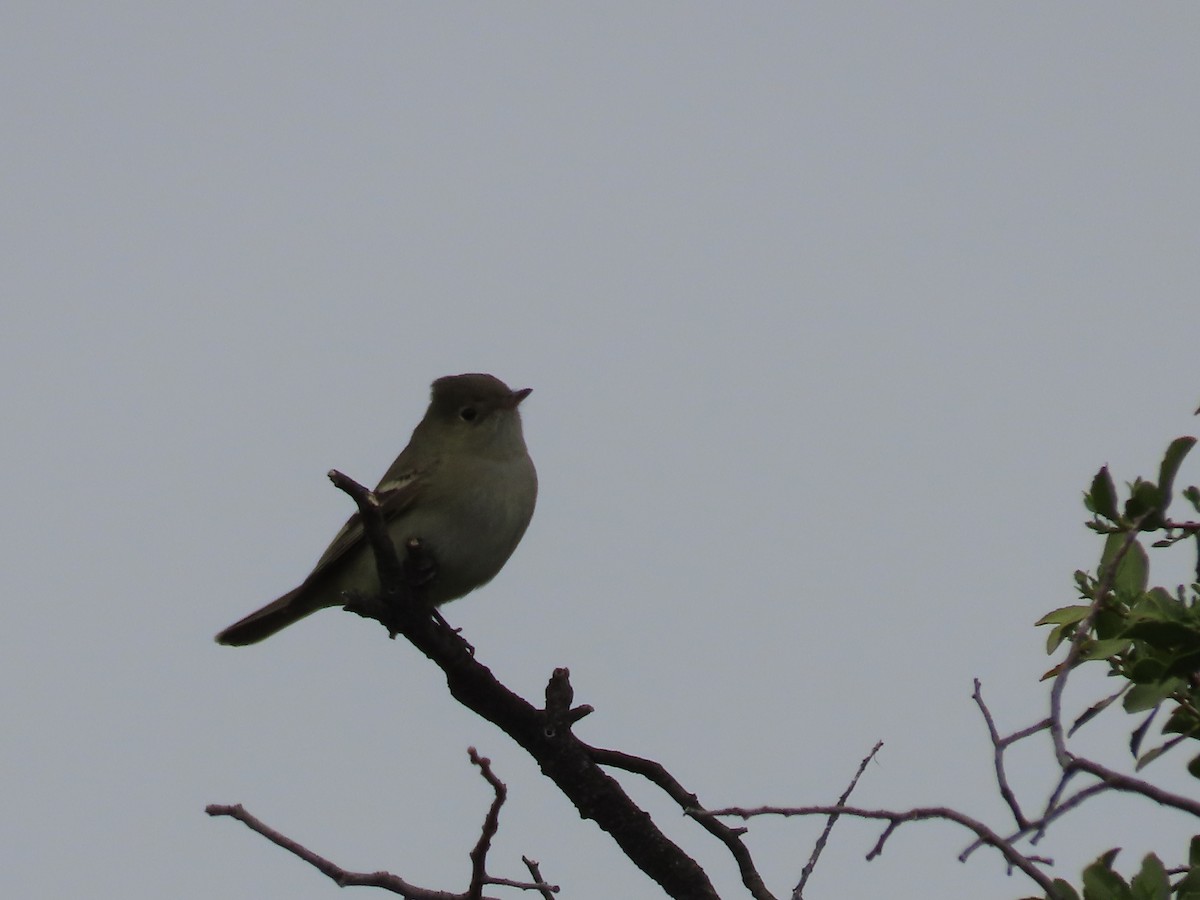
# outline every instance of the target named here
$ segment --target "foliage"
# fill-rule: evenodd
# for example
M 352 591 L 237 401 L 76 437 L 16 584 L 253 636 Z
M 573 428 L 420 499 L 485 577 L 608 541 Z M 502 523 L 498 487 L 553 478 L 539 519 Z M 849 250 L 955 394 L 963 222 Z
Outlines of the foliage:
M 1093 516 L 1087 527 L 1107 537 L 1096 573 L 1077 571 L 1074 578 L 1082 603 L 1051 611 L 1036 624 L 1050 626 L 1046 650 L 1051 653 L 1067 642 L 1071 652 L 1045 677 L 1056 678 L 1066 669 L 1089 663 L 1102 663 L 1121 684 L 1115 693 L 1092 706 L 1073 723 L 1072 733 L 1119 699 L 1125 711 L 1140 718 L 1130 734 L 1129 747 L 1138 771 L 1176 746 L 1200 739 L 1200 564 L 1194 583 L 1172 589 L 1150 583 L 1150 558 L 1142 540 L 1150 539 L 1150 547 L 1159 549 L 1194 540 L 1200 560 L 1200 522 L 1171 519 L 1169 513 L 1177 471 L 1197 439 L 1183 436 L 1172 442 L 1164 455 L 1156 482 L 1137 478 L 1129 484 L 1123 504 L 1106 465 L 1097 472 L 1083 501 Z M 1163 863 L 1153 854 L 1146 856 L 1139 871 L 1127 882 L 1111 867 L 1119 850 L 1110 849 L 1084 870 L 1081 893 L 1061 878 L 1054 881 L 1056 900 L 1200 900 L 1200 838 L 1192 839 L 1187 865 L 1171 871 L 1182 876 L 1172 885 Z M 1180 494 L 1200 513 L 1200 489 L 1191 485 Z M 1163 721 L 1158 731 L 1165 738 L 1145 749 L 1155 720 Z M 1187 770 L 1200 779 L 1200 752 L 1188 761 Z
M 1172 885 L 1170 881 L 1170 874 L 1156 855 L 1148 854 L 1143 860 L 1139 871 L 1127 882 L 1112 866 L 1119 849 L 1109 850 L 1084 869 L 1083 876 L 1082 900 L 1200 900 L 1200 835 L 1191 839 L 1188 864 L 1182 871 L 1182 877 Z M 1058 896 L 1051 900 L 1081 900 L 1081 894 L 1065 881 L 1056 878 L 1054 886 Z

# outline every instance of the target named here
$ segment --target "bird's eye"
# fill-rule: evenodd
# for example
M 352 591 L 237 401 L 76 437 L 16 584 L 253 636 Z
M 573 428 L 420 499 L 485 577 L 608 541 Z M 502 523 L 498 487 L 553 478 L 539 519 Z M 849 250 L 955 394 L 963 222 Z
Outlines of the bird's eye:
M 460 418 L 465 421 L 468 422 L 475 420 L 478 414 L 476 408 L 472 406 L 467 406 L 460 409 L 459 414 Z

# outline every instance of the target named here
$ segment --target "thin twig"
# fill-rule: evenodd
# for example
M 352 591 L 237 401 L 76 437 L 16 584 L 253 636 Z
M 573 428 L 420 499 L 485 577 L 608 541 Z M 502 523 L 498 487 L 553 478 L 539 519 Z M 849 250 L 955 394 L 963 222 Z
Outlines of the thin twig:
M 972 696 L 984 719 L 993 745 L 993 763 L 999 791 L 1013 815 L 1015 823 L 1019 829 L 1025 829 L 1029 824 L 1007 779 L 1004 761 L 1004 752 L 1006 745 L 997 730 L 991 713 L 982 696 L 980 678 L 974 678 L 974 691 Z
M 227 805 L 211 804 L 204 810 L 211 816 L 228 816 L 240 821 L 252 830 L 313 866 L 334 881 L 339 887 L 352 886 L 372 886 L 393 892 L 409 900 L 467 900 L 464 894 L 420 888 L 391 873 L 382 871 L 371 873 L 351 872 L 324 858 L 270 827 L 246 811 L 241 804 Z
M 831 831 L 839 815 L 835 813 L 830 815 L 825 826 L 814 847 L 812 854 L 802 870 L 800 879 L 793 891 L 792 896 L 793 900 L 802 900 L 803 890 L 829 837 Z M 878 741 L 866 757 L 862 759 L 851 781 L 837 802 L 837 807 L 843 807 L 856 786 L 867 766 L 883 746 L 883 741 Z
M 982 823 L 956 810 L 944 807 L 920 807 L 901 812 L 840 806 L 784 807 L 763 806 L 754 808 L 734 807 L 710 811 L 704 814 L 715 816 L 735 816 L 744 819 L 761 815 L 800 816 L 837 814 L 866 819 L 884 820 L 890 823 L 866 857 L 868 861 L 880 855 L 887 840 L 900 825 L 910 822 L 925 820 L 942 820 L 956 823 L 973 832 L 986 844 L 998 850 L 1009 864 L 1023 872 L 1051 897 L 1057 896 L 1053 880 L 1038 869 L 1035 863 L 1018 851 L 1013 844 Z
M 1164 790 L 1144 780 L 1125 775 L 1086 758 L 1076 757 L 1073 764 L 1076 769 L 1090 774 L 1099 779 L 1103 787 L 1141 795 L 1162 806 L 1171 807 L 1200 818 L 1200 802 Z
M 1052 807 L 1049 812 L 1032 825 L 1036 830 L 1030 839 L 1030 844 L 1037 845 L 1045 835 L 1047 827 L 1054 821 L 1066 813 L 1076 808 L 1086 800 L 1092 797 L 1110 790 L 1110 786 L 1102 782 L 1093 784 L 1078 791 Z
M 526 856 L 522 856 L 522 861 L 526 866 L 532 877 L 537 890 L 541 893 L 543 900 L 554 900 L 553 894 L 559 890 L 558 886 L 553 886 L 545 882 L 540 871 L 540 866 L 538 862 Z
M 469 855 L 472 866 L 471 882 L 468 892 L 468 900 L 478 900 L 482 895 L 483 885 L 487 879 L 486 870 L 486 858 L 492 839 L 498 831 L 498 822 L 500 809 L 506 798 L 507 788 L 492 771 L 489 759 L 481 757 L 473 746 L 468 751 L 470 761 L 479 768 L 481 775 L 493 788 L 494 798 L 485 817 L 479 839 Z
M 1078 773 L 1078 769 L 1063 770 L 1059 780 L 1052 792 L 1048 800 L 1043 813 L 1034 824 L 1036 831 L 1030 843 L 1036 844 L 1044 837 L 1047 825 L 1058 816 L 1049 814 L 1059 808 L 1059 800 L 1064 793 L 1068 784 Z
M 1039 722 L 1011 734 L 1001 739 L 1001 745 L 1006 748 L 1011 745 L 1033 735 L 1049 729 L 1051 724 L 1049 716 Z

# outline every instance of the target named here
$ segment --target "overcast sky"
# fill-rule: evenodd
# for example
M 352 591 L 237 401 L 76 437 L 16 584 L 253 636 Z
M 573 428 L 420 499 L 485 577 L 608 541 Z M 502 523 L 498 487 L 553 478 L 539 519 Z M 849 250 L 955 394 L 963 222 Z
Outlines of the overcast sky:
M 864 806 L 952 805 L 1004 828 L 985 731 L 969 695 L 979 676 L 1002 729 L 1016 729 L 1045 715 L 1043 612 L 1073 601 L 1072 571 L 1095 566 L 1101 542 L 1083 528 L 1082 490 L 1106 461 L 1119 481 L 1152 472 L 1171 437 L 1197 431 L 1200 256 L 1200 7 L 1192 3 L 868 4 L 35 3 L 10 0 L 0 8 L 0 342 L 6 563 L 0 571 L 1 889 L 9 897 L 335 898 L 333 882 L 229 820 L 207 819 L 204 804 L 235 802 L 348 868 L 392 871 L 427 887 L 460 890 L 490 793 L 466 758 L 475 745 L 510 787 L 490 868 L 520 878 L 524 853 L 572 900 L 662 896 L 591 822 L 584 823 L 507 736 L 458 707 L 427 660 L 371 623 L 328 610 L 253 648 L 217 647 L 213 633 L 301 580 L 351 509 L 323 475 L 331 466 L 373 483 L 408 439 L 436 376 L 482 370 L 534 392 L 521 408 L 542 485 L 538 511 L 520 549 L 493 584 L 444 610 L 501 680 L 536 702 L 554 666 L 570 666 L 577 701 L 597 708 L 577 729 L 583 740 L 657 758 L 708 805 L 833 802 L 875 740 L 886 744 L 855 795 Z M 989 851 L 957 863 L 967 836 L 946 825 L 909 825 L 867 864 L 879 827 L 840 822 L 807 896 L 1009 899 L 1034 893 Z M 1104 802 L 1061 822 L 1040 848 L 1064 878 L 1113 845 L 1127 871 L 1150 848 L 1178 863 L 1198 823 L 1132 802 Z M 757 821 L 748 839 L 772 890 L 787 895 L 823 823 Z M 745 896 L 727 854 L 637 778 L 620 776 L 731 898 Z M 1045 745 L 1016 754 L 1014 780 L 1032 805 L 1054 781 Z M 1119 713 L 1082 745 L 1119 764 L 1131 722 Z M 1068 700 L 1079 710 L 1104 692 L 1104 678 L 1078 678 Z M 1167 784 L 1195 792 L 1170 757 L 1154 765 Z M 1182 552 L 1154 572 L 1169 584 L 1187 575 Z

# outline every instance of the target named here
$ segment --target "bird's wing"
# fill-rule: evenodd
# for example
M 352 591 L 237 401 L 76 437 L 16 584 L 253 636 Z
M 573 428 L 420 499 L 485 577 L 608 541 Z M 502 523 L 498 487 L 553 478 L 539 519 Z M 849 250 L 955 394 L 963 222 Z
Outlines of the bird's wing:
M 385 520 L 389 521 L 407 511 L 421 493 L 431 467 L 427 467 L 420 470 L 412 470 L 390 479 L 386 477 L 375 490 Z M 348 520 L 322 555 L 310 575 L 310 579 L 329 568 L 349 550 L 365 538 L 360 514 L 356 511 Z

